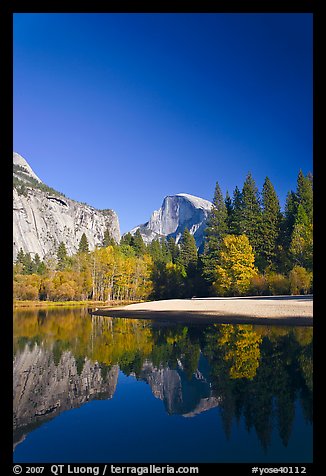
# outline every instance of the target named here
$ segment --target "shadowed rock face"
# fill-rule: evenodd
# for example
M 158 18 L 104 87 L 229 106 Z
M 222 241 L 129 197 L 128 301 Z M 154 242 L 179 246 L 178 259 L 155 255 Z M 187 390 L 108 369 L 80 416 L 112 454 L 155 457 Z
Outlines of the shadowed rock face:
M 200 247 L 203 241 L 203 235 L 209 213 L 212 207 L 212 203 L 204 199 L 187 194 L 179 194 L 165 197 L 162 205 L 160 209 L 153 212 L 148 222 L 138 226 L 131 230 L 132 235 L 139 229 L 145 243 L 149 243 L 153 240 L 162 237 L 174 237 L 177 243 L 179 241 L 185 228 L 187 228 L 194 236 L 196 241 L 197 247 Z
M 13 256 L 15 260 L 20 247 L 25 253 L 29 252 L 33 257 L 37 252 L 41 259 L 47 256 L 55 256 L 59 242 L 65 243 L 68 254 L 76 253 L 81 236 L 85 233 L 91 250 L 102 243 L 106 228 L 110 231 L 112 237 L 118 242 L 120 238 L 120 230 L 117 214 L 112 210 L 98 210 L 90 206 L 75 201 L 65 197 L 61 194 L 46 186 L 33 171 L 25 159 L 15 152 L 13 158 L 13 175 L 14 179 L 13 200 Z
M 31 350 L 27 344 L 23 351 L 15 355 L 13 366 L 13 416 L 14 442 L 18 443 L 24 439 L 24 435 L 36 427 L 66 410 L 76 408 L 93 399 L 110 399 L 114 394 L 116 388 L 119 370 L 117 365 L 112 366 L 110 370 L 105 373 L 101 372 L 101 366 L 97 363 L 93 363 L 86 358 L 79 368 L 77 363 L 71 352 L 64 352 L 56 366 L 52 351 L 35 344 Z

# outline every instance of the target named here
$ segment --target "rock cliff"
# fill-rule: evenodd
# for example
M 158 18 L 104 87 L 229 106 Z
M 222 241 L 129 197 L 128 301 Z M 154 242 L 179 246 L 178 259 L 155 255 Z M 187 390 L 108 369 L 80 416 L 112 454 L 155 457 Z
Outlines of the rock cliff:
M 91 250 L 102 243 L 105 230 L 109 230 L 112 237 L 118 242 L 120 238 L 120 229 L 117 215 L 112 209 L 98 210 L 90 206 L 70 199 L 43 183 L 33 171 L 25 159 L 15 152 L 13 158 L 13 256 L 15 260 L 20 247 L 25 253 L 29 252 L 33 256 L 37 253 L 41 258 L 55 256 L 59 242 L 65 243 L 68 254 L 76 253 L 81 236 L 85 233 Z
M 210 201 L 189 194 L 181 193 L 172 196 L 168 196 L 164 198 L 161 208 L 153 212 L 148 222 L 132 229 L 130 233 L 133 234 L 139 229 L 145 243 L 149 243 L 153 240 L 162 237 L 174 237 L 177 243 L 180 239 L 185 228 L 187 228 L 194 236 L 198 248 L 203 244 L 204 231 L 208 216 L 212 206 Z
M 151 362 L 146 362 L 143 366 L 140 376 L 141 379 L 145 381 L 150 385 L 153 395 L 163 401 L 166 411 L 170 414 L 180 414 L 185 417 L 192 417 L 210 409 L 216 407 L 220 404 L 221 398 L 213 395 L 209 380 L 203 374 L 199 369 L 189 378 L 185 373 L 180 363 L 176 369 L 171 369 L 167 367 L 155 368 Z
M 71 352 L 67 351 L 62 354 L 59 362 L 55 363 L 53 352 L 36 343 L 32 349 L 27 344 L 25 349 L 15 355 L 13 366 L 13 416 L 14 442 L 19 442 L 32 429 L 53 418 L 63 411 L 76 408 L 93 399 L 109 399 L 113 397 L 117 384 L 119 369 L 117 365 L 112 366 L 106 373 L 101 372 L 101 367 L 97 362 L 93 363 L 87 358 L 82 363 L 82 369 L 78 368 L 78 364 Z

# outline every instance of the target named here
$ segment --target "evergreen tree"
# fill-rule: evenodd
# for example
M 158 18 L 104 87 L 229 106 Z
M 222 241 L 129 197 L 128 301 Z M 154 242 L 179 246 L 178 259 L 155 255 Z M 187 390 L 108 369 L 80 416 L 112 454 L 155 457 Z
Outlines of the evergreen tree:
M 16 262 L 17 263 L 24 264 L 25 253 L 24 252 L 22 248 L 21 247 L 17 255 Z
M 121 237 L 120 244 L 121 245 L 127 245 L 131 246 L 132 238 L 132 236 L 130 232 L 129 232 L 125 234 Z
M 25 275 L 33 274 L 34 270 L 33 262 L 31 257 L 30 253 L 26 253 L 24 256 L 23 261 L 23 267 L 22 274 L 27 274 Z
M 219 184 L 216 182 L 213 200 L 213 205 L 208 217 L 207 226 L 205 230 L 205 241 L 203 261 L 203 268 L 204 276 L 207 282 L 212 283 L 215 279 L 215 267 L 221 243 L 228 230 L 228 214 L 225 202 L 224 201 Z
M 154 263 L 162 263 L 164 262 L 161 245 L 159 240 L 157 239 L 155 239 L 149 244 L 148 249 L 150 254 L 152 258 Z
M 33 269 L 33 273 L 39 274 L 40 275 L 44 274 L 46 269 L 45 265 L 41 260 L 38 254 L 36 253 L 33 260 L 32 265 Z
M 39 257 L 38 253 L 36 253 L 33 260 L 33 264 L 36 271 L 41 263 L 40 257 Z
M 313 226 L 308 217 L 303 205 L 299 204 L 298 208 L 295 222 L 292 234 L 292 238 L 289 250 L 292 256 L 294 264 L 304 267 L 310 270 L 312 269 L 313 249 Z
M 64 243 L 65 242 L 60 242 L 58 247 L 57 254 L 57 269 L 61 271 L 64 270 L 67 264 L 67 259 L 68 257 L 66 247 Z
M 198 255 L 196 243 L 193 235 L 190 234 L 189 230 L 185 228 L 181 239 L 180 252 L 177 265 L 181 266 L 185 271 L 184 290 L 184 297 L 190 297 L 197 293 L 196 291 L 197 277 L 197 273 Z
M 198 260 L 198 256 L 196 244 L 194 237 L 190 234 L 189 230 L 185 227 L 181 240 L 180 253 L 179 257 L 179 261 L 184 267 L 187 273 L 196 269 L 197 264 Z
M 146 249 L 146 245 L 145 245 L 141 234 L 139 229 L 137 229 L 135 233 L 132 237 L 130 243 L 130 245 L 134 248 L 136 256 L 141 256 L 145 253 Z
M 291 239 L 292 234 L 296 217 L 298 205 L 297 200 L 297 195 L 292 191 L 287 194 L 285 206 L 285 217 L 282 229 L 282 241 L 286 249 L 288 249 L 290 245 Z
M 298 205 L 301 204 L 305 212 L 310 223 L 312 223 L 313 219 L 313 191 L 312 174 L 309 174 L 306 178 L 300 169 L 297 180 L 297 189 L 296 193 L 297 197 Z
M 280 237 L 280 230 L 282 218 L 279 201 L 274 188 L 269 178 L 267 176 L 263 185 L 262 196 L 262 217 L 261 230 L 262 238 L 260 251 L 263 262 L 263 268 L 274 263 L 277 255 Z
M 83 233 L 80 240 L 78 248 L 78 252 L 81 253 L 89 253 L 89 246 L 87 238 L 85 234 L 86 233 Z
M 261 211 L 258 192 L 256 185 L 251 173 L 248 173 L 242 189 L 242 210 L 240 222 L 240 228 L 241 234 L 245 234 L 249 239 L 249 241 L 257 257 L 260 255 L 262 237 L 260 232 L 261 222 Z
M 289 192 L 286 199 L 285 210 L 285 216 L 281 228 L 281 243 L 285 252 L 284 257 L 284 271 L 288 272 L 294 264 L 304 266 L 303 262 L 310 270 L 312 266 L 312 255 L 313 239 L 312 230 L 313 208 L 313 181 L 312 174 L 308 173 L 306 178 L 300 169 L 298 175 L 296 192 Z
M 227 233 L 230 233 L 231 221 L 232 217 L 233 209 L 232 201 L 228 191 L 226 191 L 225 204 L 226 209 L 227 213 L 227 218 L 226 222 L 227 226 Z
M 161 241 L 162 257 L 165 263 L 167 263 L 172 261 L 172 255 L 166 239 L 164 238 L 163 237 Z
M 205 230 L 205 233 L 208 246 L 208 253 L 211 257 L 216 256 L 219 250 L 221 241 L 227 232 L 227 221 L 228 217 L 227 210 L 222 194 L 222 193 L 219 185 L 217 181 L 216 183 L 213 201 L 213 205 L 208 217 L 207 226 Z
M 104 232 L 103 242 L 102 243 L 102 247 L 115 246 L 116 244 L 116 243 L 113 237 L 112 237 L 109 229 L 106 229 Z
M 153 283 L 152 299 L 168 299 L 181 298 L 185 297 L 184 290 L 186 274 L 183 266 L 182 265 L 170 262 L 166 263 L 160 262 L 156 262 L 153 267 L 151 279 Z
M 228 225 L 229 231 L 228 229 L 229 234 L 231 234 L 240 235 L 241 233 L 240 225 L 243 206 L 242 196 L 241 192 L 237 186 L 236 187 L 233 193 L 232 205 L 229 216 L 228 217 Z
M 177 244 L 176 243 L 175 239 L 171 236 L 168 240 L 167 243 L 171 257 L 172 262 L 175 263 L 176 263 L 179 255 L 179 248 Z
M 36 272 L 40 275 L 44 275 L 46 273 L 47 269 L 45 263 L 42 261 L 41 261 L 38 267 Z

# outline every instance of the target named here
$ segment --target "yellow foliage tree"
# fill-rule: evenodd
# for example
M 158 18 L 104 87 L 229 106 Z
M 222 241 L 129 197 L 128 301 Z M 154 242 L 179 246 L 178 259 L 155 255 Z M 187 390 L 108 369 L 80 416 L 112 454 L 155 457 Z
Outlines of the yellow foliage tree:
M 253 379 L 259 366 L 260 354 L 260 345 L 262 341 L 262 336 L 253 330 L 253 326 L 245 325 L 232 326 L 230 325 L 223 325 L 222 324 L 218 341 L 218 346 L 220 347 L 223 354 L 224 360 L 229 361 L 231 365 L 229 372 L 231 378 L 234 379 L 240 378 Z
M 14 277 L 13 290 L 13 298 L 21 300 L 38 300 L 41 278 L 37 274 L 25 275 L 19 274 Z
M 312 285 L 312 272 L 310 272 L 304 268 L 300 266 L 296 266 L 290 271 L 289 275 L 290 287 L 291 294 L 296 295 L 303 293 L 304 294 L 308 293 Z
M 218 295 L 243 295 L 249 290 L 252 279 L 258 272 L 254 265 L 255 257 L 253 250 L 246 235 L 226 235 L 221 244 L 218 261 L 216 268 L 217 279 L 213 284 L 214 289 Z

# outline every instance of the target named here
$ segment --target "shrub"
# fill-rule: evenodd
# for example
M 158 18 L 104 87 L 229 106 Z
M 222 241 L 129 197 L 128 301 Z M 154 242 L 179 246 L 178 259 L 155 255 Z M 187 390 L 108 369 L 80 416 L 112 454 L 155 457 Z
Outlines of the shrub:
M 296 266 L 290 271 L 289 275 L 290 289 L 291 294 L 295 295 L 302 294 L 306 294 L 311 291 L 312 283 L 312 272 L 307 271 L 306 269 L 300 266 Z
M 15 276 L 14 284 L 13 289 L 13 295 L 15 299 L 22 300 L 37 300 L 38 298 L 40 283 L 40 277 L 34 274 L 30 275 L 19 275 L 21 274 Z
M 268 288 L 271 295 L 282 295 L 289 294 L 290 289 L 289 280 L 286 276 L 273 272 L 272 272 L 268 274 L 267 273 L 266 277 Z
M 263 275 L 259 275 L 257 274 L 251 278 L 251 280 L 249 292 L 251 295 L 258 295 L 258 296 L 270 294 L 268 284 L 265 276 Z
M 53 299 L 59 301 L 69 301 L 74 300 L 74 298 L 76 294 L 76 290 L 75 283 L 73 282 L 65 282 L 57 287 L 54 291 L 53 294 Z

